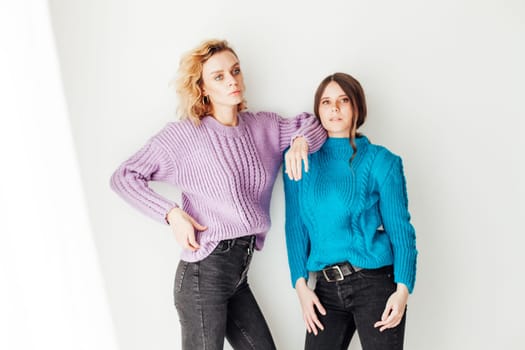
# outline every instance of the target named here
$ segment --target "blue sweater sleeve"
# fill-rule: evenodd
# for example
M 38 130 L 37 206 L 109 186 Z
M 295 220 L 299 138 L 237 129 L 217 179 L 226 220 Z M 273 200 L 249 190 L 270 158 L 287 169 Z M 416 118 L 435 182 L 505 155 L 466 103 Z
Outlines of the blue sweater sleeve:
M 308 273 L 306 265 L 310 249 L 310 244 L 307 230 L 302 221 L 300 213 L 299 200 L 299 189 L 300 183 L 289 179 L 287 175 L 283 171 L 286 208 L 285 225 L 288 259 L 291 276 L 292 287 L 295 288 L 296 280 L 302 277 L 308 280 Z
M 410 293 L 412 293 L 415 282 L 417 252 L 415 238 L 415 231 L 410 222 L 410 215 L 408 209 L 408 201 L 405 178 L 401 158 L 395 156 L 387 176 L 380 188 L 380 200 L 379 204 L 384 228 L 390 239 L 392 245 L 394 257 L 394 278 L 396 283 L 400 282 L 404 284 L 408 287 Z

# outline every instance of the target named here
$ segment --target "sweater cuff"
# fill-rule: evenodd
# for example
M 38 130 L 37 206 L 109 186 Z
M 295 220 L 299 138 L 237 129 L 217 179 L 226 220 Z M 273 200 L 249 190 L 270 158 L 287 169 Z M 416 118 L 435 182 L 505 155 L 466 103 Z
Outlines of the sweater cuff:
M 296 273 L 292 273 L 291 284 L 292 282 L 292 288 L 296 289 L 295 288 L 295 285 L 298 279 L 302 277 L 303 279 L 304 277 L 306 281 L 308 281 L 309 275 L 308 271 L 304 270 Z
M 416 264 L 417 252 L 405 252 L 403 255 L 403 259 L 397 259 L 394 263 L 394 283 L 401 283 L 405 284 L 408 288 L 410 295 L 414 288 L 415 283 L 416 269 Z

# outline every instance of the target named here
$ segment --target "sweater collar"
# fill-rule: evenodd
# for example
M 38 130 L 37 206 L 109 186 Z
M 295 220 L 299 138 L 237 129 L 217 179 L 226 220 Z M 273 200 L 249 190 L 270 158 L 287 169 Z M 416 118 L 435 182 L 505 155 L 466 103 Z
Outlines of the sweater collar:
M 323 148 L 332 149 L 336 149 L 343 150 L 348 148 L 352 153 L 352 148 L 350 143 L 349 138 L 339 138 L 329 137 L 326 141 L 323 146 Z M 367 137 L 363 135 L 359 137 L 358 137 L 354 140 L 357 148 L 367 145 L 370 143 Z
M 337 138 L 329 137 L 324 144 L 321 149 L 325 155 L 331 158 L 340 159 L 347 159 L 352 156 L 353 150 L 349 141 L 349 138 Z M 369 140 L 366 136 L 363 135 L 355 139 L 355 144 L 358 150 L 363 148 L 370 144 Z
M 238 124 L 235 126 L 227 126 L 222 124 L 218 121 L 212 116 L 206 116 L 201 119 L 202 124 L 207 128 L 212 130 L 219 134 L 226 136 L 232 136 L 230 137 L 240 136 L 244 135 L 246 130 L 246 125 L 243 113 L 238 113 Z

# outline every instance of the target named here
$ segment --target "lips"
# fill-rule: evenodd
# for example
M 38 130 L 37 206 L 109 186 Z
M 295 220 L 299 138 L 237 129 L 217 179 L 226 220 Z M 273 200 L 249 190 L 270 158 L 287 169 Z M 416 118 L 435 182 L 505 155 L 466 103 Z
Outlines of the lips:
M 237 95 L 241 93 L 241 91 L 240 90 L 236 90 L 232 92 L 231 91 L 230 95 Z

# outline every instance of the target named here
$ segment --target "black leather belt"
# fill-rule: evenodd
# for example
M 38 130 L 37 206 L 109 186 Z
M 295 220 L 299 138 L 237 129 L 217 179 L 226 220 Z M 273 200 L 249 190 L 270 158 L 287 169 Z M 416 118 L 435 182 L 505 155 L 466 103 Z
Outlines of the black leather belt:
M 321 270 L 323 276 L 327 282 L 334 282 L 343 280 L 347 276 L 362 270 L 362 268 L 356 267 L 347 262 L 336 264 L 327 267 Z

